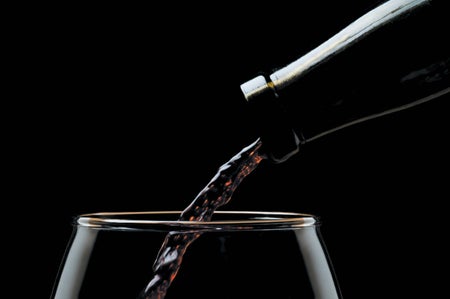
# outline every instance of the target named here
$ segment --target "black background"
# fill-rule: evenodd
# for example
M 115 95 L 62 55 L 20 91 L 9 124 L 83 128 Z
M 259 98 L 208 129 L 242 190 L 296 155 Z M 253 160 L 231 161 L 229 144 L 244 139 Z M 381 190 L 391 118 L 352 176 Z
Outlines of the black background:
M 15 71 L 22 82 L 16 89 L 17 116 L 7 125 L 11 132 L 14 166 L 9 176 L 13 190 L 10 200 L 30 222 L 25 231 L 25 250 L 40 264 L 38 277 L 44 296 L 50 295 L 60 262 L 71 233 L 71 218 L 81 213 L 107 211 L 182 210 L 212 178 L 220 166 L 259 136 L 238 86 L 258 73 L 282 66 L 308 51 L 381 1 L 303 1 L 295 3 L 278 2 L 267 5 L 258 3 L 248 8 L 227 2 L 168 4 L 140 6 L 106 4 L 100 7 L 74 5 L 39 7 L 40 12 L 16 39 L 24 45 L 17 48 L 18 66 Z M 440 273 L 444 256 L 446 205 L 448 197 L 448 97 L 412 109 L 346 129 L 305 146 L 302 152 L 283 164 L 262 163 L 239 187 L 226 209 L 294 211 L 317 214 L 322 220 L 322 232 L 339 279 L 344 298 L 406 297 L 410 294 L 423 294 L 429 299 L 440 292 L 444 278 Z

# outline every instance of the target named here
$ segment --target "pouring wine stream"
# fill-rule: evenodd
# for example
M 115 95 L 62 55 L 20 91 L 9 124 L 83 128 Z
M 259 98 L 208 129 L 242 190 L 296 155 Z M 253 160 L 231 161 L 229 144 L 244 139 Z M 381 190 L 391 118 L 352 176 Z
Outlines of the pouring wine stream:
M 255 142 L 244 148 L 227 162 L 220 167 L 217 173 L 201 192 L 200 192 L 192 202 L 181 214 L 178 221 L 210 221 L 215 210 L 229 202 L 233 193 L 245 177 L 251 173 L 259 164 L 263 160 L 266 158 L 264 154 L 260 153 L 261 142 L 259 138 Z M 185 252 L 189 245 L 201 235 L 200 233 L 178 233 L 174 232 L 167 235 L 161 247 L 153 267 L 154 275 L 152 279 L 138 298 L 145 299 L 163 299 L 165 296 L 170 285 L 175 278 L 180 267 Z

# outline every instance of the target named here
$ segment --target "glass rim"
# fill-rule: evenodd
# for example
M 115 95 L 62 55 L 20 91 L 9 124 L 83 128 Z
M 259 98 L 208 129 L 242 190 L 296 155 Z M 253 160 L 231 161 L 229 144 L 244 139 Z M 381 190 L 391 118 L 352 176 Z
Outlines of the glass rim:
M 159 211 L 123 212 L 105 212 L 81 214 L 74 219 L 74 224 L 78 226 L 92 228 L 108 230 L 156 230 L 160 231 L 219 230 L 223 231 L 254 230 L 260 229 L 269 230 L 292 228 L 300 228 L 316 226 L 319 224 L 319 218 L 312 214 L 292 212 L 264 211 L 239 211 L 227 210 L 215 211 L 212 219 L 208 221 L 180 221 L 178 218 L 182 211 L 175 210 Z

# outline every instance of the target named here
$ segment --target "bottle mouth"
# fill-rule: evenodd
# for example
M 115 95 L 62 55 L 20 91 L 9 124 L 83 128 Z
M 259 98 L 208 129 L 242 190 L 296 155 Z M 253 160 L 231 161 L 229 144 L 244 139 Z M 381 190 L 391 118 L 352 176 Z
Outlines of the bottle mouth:
M 170 232 L 175 231 L 237 231 L 260 230 L 273 230 L 309 227 L 319 225 L 318 217 L 308 214 L 290 212 L 246 211 L 216 211 L 210 221 L 181 221 L 177 220 L 183 211 L 146 211 L 144 212 L 109 212 L 82 214 L 75 218 L 74 224 L 78 226 L 104 230 L 137 230 L 160 231 Z

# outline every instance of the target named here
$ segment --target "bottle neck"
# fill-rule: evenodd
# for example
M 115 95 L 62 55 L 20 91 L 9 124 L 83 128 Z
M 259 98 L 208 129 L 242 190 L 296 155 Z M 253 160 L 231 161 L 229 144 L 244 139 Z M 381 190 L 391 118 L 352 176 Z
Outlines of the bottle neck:
M 450 48 L 446 45 L 444 28 L 448 28 L 444 8 L 439 7 L 438 2 L 422 1 L 391 0 L 369 12 L 327 41 L 291 64 L 266 76 L 259 76 L 241 85 L 245 97 L 260 119 L 260 129 L 261 137 L 273 161 L 282 162 L 298 152 L 300 145 L 319 138 L 346 127 L 421 104 L 440 97 L 449 92 Z M 373 27 L 367 22 L 374 22 Z M 365 28 L 371 28 L 370 32 Z

